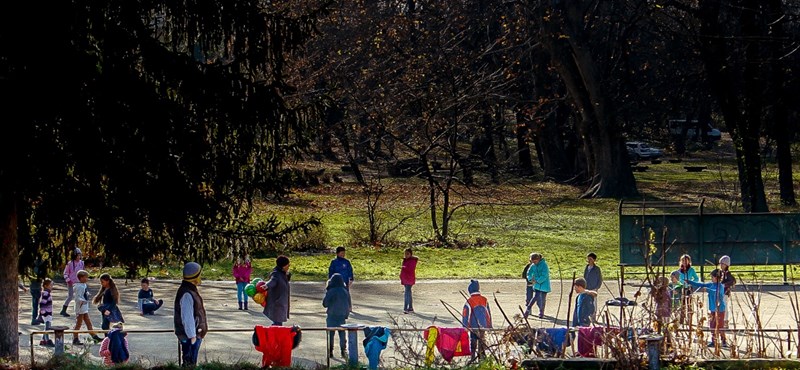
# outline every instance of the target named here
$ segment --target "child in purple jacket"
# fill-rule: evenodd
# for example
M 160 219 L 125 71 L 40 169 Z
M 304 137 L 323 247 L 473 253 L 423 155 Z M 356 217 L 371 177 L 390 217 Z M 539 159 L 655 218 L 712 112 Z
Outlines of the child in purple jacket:
M 245 287 L 249 284 L 252 271 L 251 263 L 248 255 L 244 257 L 246 258 L 238 257 L 232 268 L 232 272 L 236 282 L 237 288 L 238 310 L 248 310 L 248 297 L 245 291 Z

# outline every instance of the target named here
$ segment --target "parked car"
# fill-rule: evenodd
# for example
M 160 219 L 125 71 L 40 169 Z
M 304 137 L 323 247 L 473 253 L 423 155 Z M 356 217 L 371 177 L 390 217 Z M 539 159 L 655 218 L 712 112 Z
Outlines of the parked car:
M 627 151 L 630 158 L 635 160 L 642 159 L 655 159 L 660 158 L 663 154 L 662 150 L 657 148 L 651 147 L 647 144 L 643 142 L 634 141 L 630 142 L 626 142 Z
M 701 132 L 697 132 L 697 128 L 701 126 L 697 120 L 692 120 L 686 129 L 686 139 L 688 140 L 703 141 L 703 138 L 700 136 Z M 676 136 L 680 135 L 687 123 L 685 119 L 673 119 L 668 121 L 669 130 L 671 135 Z M 702 124 L 705 128 L 705 132 L 708 142 L 714 142 L 721 140 L 721 131 L 718 129 L 713 127 L 711 123 L 710 122 Z

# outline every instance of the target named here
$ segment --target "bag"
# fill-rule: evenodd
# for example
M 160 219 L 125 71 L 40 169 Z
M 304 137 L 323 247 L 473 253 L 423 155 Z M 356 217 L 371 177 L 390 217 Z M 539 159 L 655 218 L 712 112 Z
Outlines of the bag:
M 124 338 L 128 334 L 118 330 L 116 330 L 109 333 L 109 351 L 111 354 L 111 358 L 113 363 L 118 364 L 126 362 L 129 358 L 129 354 L 128 350 L 125 345 Z

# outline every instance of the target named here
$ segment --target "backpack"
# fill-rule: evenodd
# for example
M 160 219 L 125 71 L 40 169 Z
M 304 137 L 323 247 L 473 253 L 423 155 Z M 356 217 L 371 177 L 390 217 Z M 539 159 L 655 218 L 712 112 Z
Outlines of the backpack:
M 129 358 L 129 354 L 128 350 L 125 345 L 125 337 L 128 333 L 125 333 L 120 330 L 115 330 L 108 334 L 109 342 L 109 351 L 111 354 L 111 358 L 113 363 L 117 364 L 126 362 Z

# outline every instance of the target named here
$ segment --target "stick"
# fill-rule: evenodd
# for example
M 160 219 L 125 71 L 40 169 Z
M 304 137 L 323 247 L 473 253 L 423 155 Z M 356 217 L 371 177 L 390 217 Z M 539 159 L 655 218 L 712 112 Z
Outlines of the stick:
M 573 292 L 572 286 L 574 285 L 574 284 L 576 276 L 576 272 L 573 272 L 572 283 L 570 286 L 570 290 L 568 298 L 567 320 L 566 320 L 568 331 L 570 327 L 570 315 Z M 570 340 L 571 350 L 573 351 L 573 355 L 575 353 L 574 342 Z

